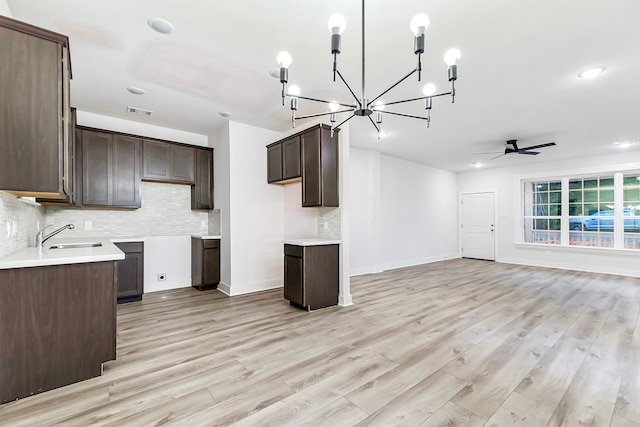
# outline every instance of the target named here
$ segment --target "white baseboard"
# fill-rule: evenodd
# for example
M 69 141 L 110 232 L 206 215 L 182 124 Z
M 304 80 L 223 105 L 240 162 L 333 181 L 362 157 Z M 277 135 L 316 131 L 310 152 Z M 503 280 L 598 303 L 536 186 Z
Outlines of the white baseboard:
M 432 257 L 408 260 L 399 261 L 388 263 L 383 264 L 383 271 L 426 264 L 441 261 L 460 258 L 460 254 L 456 253 L 452 253 L 450 254 L 440 255 Z
M 349 295 L 340 295 L 339 298 L 338 305 L 344 307 L 353 305 L 352 297 L 350 293 Z
M 230 290 L 230 286 L 227 284 L 221 281 L 218 285 L 217 290 L 223 293 L 228 296 L 231 296 Z

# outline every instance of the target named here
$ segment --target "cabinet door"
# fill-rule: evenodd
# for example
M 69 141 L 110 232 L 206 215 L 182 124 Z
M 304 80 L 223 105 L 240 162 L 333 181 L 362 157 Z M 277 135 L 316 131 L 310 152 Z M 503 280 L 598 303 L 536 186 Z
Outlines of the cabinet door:
M 268 176 L 267 178 L 269 183 L 274 182 L 280 181 L 283 179 L 282 170 L 282 147 L 281 143 L 278 143 L 267 147 L 267 157 Z
M 322 206 L 322 182 L 320 129 L 317 128 L 312 131 L 305 133 L 301 135 L 302 157 L 302 207 Z
M 195 183 L 192 187 L 192 209 L 206 209 L 210 210 L 214 208 L 213 201 L 213 151 L 209 149 L 196 149 L 196 176 Z
M 102 205 L 107 206 L 112 204 L 112 156 L 111 135 L 103 133 L 84 130 L 82 134 L 83 196 L 83 205 Z
M 170 144 L 171 146 L 171 169 L 170 180 L 178 182 L 185 182 L 194 183 L 195 179 L 195 149 L 191 147 L 182 147 L 184 146 Z
M 220 282 L 220 247 L 215 247 L 213 248 L 207 248 L 203 249 L 203 276 L 202 285 L 214 285 Z
M 62 46 L 58 43 L 16 30 L 0 27 L 0 51 L 2 56 L 0 66 L 0 189 L 37 194 L 42 197 L 63 197 L 62 184 L 62 162 L 63 154 L 62 139 L 63 131 L 61 120 L 63 104 L 60 97 L 62 90 Z M 0 25 L 4 25 L 5 20 L 11 23 L 7 18 L 0 17 Z
M 144 140 L 143 145 L 143 178 L 153 180 L 168 180 L 170 175 L 170 155 L 169 144 L 154 141 Z
M 119 135 L 113 135 L 113 190 L 112 205 L 120 207 L 128 207 L 139 208 L 141 205 L 140 188 L 141 168 L 141 140 Z
M 133 296 L 142 295 L 142 282 L 141 278 L 142 274 L 142 264 L 141 266 L 142 253 L 126 253 L 125 259 L 117 261 L 117 269 L 118 291 L 117 296 L 119 299 Z
M 289 139 L 282 141 L 282 179 L 285 180 L 293 178 L 297 178 L 301 176 L 300 142 L 300 136 L 296 136 Z
M 339 185 L 338 178 L 339 174 L 338 169 L 339 164 L 338 157 L 338 132 L 335 132 L 333 138 L 330 137 L 330 130 L 323 128 L 321 130 L 321 158 L 322 182 L 321 186 L 322 190 L 322 206 L 327 207 L 339 207 Z
M 284 298 L 290 301 L 301 306 L 304 306 L 303 271 L 303 259 L 299 257 L 285 256 L 284 259 Z

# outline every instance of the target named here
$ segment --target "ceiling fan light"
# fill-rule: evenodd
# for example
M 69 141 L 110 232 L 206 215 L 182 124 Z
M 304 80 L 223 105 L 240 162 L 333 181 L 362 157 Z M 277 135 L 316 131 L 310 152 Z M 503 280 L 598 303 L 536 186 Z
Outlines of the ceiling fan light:
M 410 28 L 413 33 L 417 37 L 425 33 L 425 32 L 429 26 L 430 22 L 428 17 L 425 13 L 421 13 L 414 16 L 410 22 Z

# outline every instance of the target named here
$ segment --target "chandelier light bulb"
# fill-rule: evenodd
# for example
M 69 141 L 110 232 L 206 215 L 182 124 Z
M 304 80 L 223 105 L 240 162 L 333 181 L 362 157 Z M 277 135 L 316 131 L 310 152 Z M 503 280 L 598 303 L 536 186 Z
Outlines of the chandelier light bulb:
M 430 22 L 428 17 L 425 13 L 421 13 L 414 16 L 410 22 L 410 28 L 416 37 L 419 36 L 425 32 L 429 26 Z
M 296 85 L 290 85 L 288 89 L 288 95 L 294 97 L 295 97 L 299 96 L 301 92 L 300 88 Z
M 444 59 L 445 63 L 449 66 L 457 65 L 457 63 L 461 56 L 460 51 L 457 49 L 451 49 L 446 52 Z
M 277 61 L 280 67 L 283 68 L 288 68 L 290 65 L 292 61 L 292 57 L 289 53 L 285 51 L 281 51 L 277 56 Z
M 336 112 L 339 108 L 340 107 L 338 103 L 334 101 L 333 101 L 329 103 L 329 108 L 331 112 Z
M 333 14 L 329 19 L 328 23 L 328 27 L 332 34 L 342 34 L 346 27 L 346 21 L 343 15 L 339 14 Z
M 384 102 L 380 101 L 377 101 L 374 105 L 372 109 L 375 111 L 382 111 L 385 109 L 385 105 Z
M 433 95 L 436 91 L 436 88 L 434 84 L 430 83 L 427 83 L 423 88 L 423 93 L 425 96 L 429 96 Z

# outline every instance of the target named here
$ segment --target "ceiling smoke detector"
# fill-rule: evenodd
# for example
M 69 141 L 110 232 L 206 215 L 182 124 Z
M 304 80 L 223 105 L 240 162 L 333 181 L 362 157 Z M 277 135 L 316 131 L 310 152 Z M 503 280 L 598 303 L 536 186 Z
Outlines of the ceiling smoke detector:
M 131 114 L 133 114 L 148 117 L 152 115 L 154 111 L 147 110 L 140 108 L 136 107 L 128 106 L 126 111 Z

